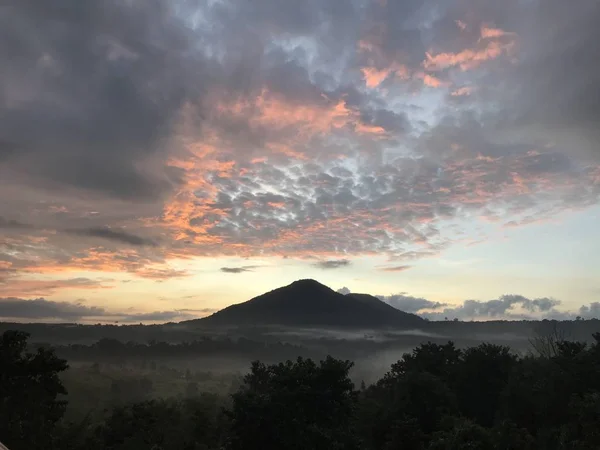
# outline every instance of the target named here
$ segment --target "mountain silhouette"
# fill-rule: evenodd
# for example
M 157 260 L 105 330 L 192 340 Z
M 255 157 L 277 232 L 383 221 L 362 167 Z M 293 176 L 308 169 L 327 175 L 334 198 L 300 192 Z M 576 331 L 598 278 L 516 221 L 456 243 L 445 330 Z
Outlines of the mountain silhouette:
M 245 326 L 250 325 L 275 325 L 312 327 L 334 327 L 377 328 L 389 327 L 398 328 L 409 328 L 422 326 L 424 322 L 422 318 L 399 310 L 370 295 L 364 294 L 353 294 L 343 295 L 314 280 L 307 279 L 297 281 L 287 286 L 279 288 L 242 303 L 230 306 L 208 317 L 193 321 L 207 325 Z

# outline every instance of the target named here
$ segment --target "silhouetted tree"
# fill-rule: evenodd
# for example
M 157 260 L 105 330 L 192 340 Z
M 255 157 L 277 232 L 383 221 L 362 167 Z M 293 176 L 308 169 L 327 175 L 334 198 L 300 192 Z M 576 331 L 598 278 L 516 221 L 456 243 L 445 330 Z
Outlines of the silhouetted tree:
M 454 379 L 461 412 L 465 416 L 481 425 L 489 427 L 493 425 L 502 394 L 506 388 L 508 381 L 517 360 L 516 355 L 512 354 L 509 347 L 487 344 L 481 345 L 467 349 L 462 355 L 460 364 L 456 365 Z
M 40 348 L 34 353 L 27 351 L 28 334 L 18 331 L 5 331 L 0 338 L 0 439 L 12 450 L 27 450 L 40 448 L 52 448 L 53 432 L 56 424 L 64 414 L 66 402 L 58 399 L 59 395 L 65 395 L 66 391 L 58 375 L 68 368 L 66 361 L 56 357 L 52 349 Z
M 258 362 L 252 363 L 251 372 L 244 379 L 244 384 L 238 393 L 233 395 L 233 405 L 229 415 L 231 419 L 231 433 L 227 447 L 233 450 L 258 449 L 266 450 L 295 449 L 327 450 L 359 448 L 356 436 L 351 425 L 356 402 L 356 393 L 348 374 L 353 363 L 337 360 L 329 357 L 318 364 L 309 359 L 304 359 L 268 366 Z

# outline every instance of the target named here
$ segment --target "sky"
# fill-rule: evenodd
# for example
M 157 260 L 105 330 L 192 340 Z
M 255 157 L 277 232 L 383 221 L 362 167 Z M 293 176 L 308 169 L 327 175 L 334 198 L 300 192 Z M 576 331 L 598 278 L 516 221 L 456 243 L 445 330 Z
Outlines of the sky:
M 434 319 L 600 318 L 600 203 L 600 36 L 598 0 L 527 0 L 101 0 L 19 1 L 0 7 L 0 320 L 150 323 L 198 318 L 301 278 L 313 278 L 341 292 L 368 292 L 399 308 Z

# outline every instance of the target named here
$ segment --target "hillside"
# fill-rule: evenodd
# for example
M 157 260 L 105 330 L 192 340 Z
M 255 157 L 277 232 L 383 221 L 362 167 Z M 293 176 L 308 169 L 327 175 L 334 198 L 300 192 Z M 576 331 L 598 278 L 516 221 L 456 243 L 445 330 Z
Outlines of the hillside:
M 195 321 L 207 325 L 231 325 L 235 326 L 258 325 L 283 325 L 287 326 L 377 328 L 389 327 L 400 328 L 410 328 L 422 326 L 425 320 L 417 316 L 400 311 L 372 296 L 364 294 L 355 294 L 343 295 L 314 280 L 299 280 L 287 286 L 276 289 L 240 304 L 230 306 L 206 318 Z

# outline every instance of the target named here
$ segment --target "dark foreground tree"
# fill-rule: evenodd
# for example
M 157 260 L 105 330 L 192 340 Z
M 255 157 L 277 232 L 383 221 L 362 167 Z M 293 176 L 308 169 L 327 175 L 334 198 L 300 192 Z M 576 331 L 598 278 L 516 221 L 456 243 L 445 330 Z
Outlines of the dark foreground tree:
M 34 353 L 26 351 L 29 334 L 17 331 L 5 331 L 0 338 L 0 440 L 12 450 L 23 450 L 52 448 L 53 432 L 56 424 L 64 414 L 66 402 L 58 399 L 59 395 L 67 393 L 58 375 L 68 367 L 65 360 L 59 359 L 52 350 L 40 348 Z
M 298 358 L 296 362 L 289 361 L 281 364 L 268 366 L 259 362 L 253 363 L 250 374 L 245 377 L 244 384 L 238 393 L 233 395 L 233 406 L 229 414 L 231 421 L 230 438 L 227 446 L 232 450 L 258 449 L 265 450 L 303 450 L 307 449 L 318 450 L 354 449 L 359 447 L 352 425 L 352 421 L 356 403 L 356 393 L 349 377 L 349 371 L 352 366 L 351 362 L 337 360 L 330 357 L 318 364 L 309 359 Z

